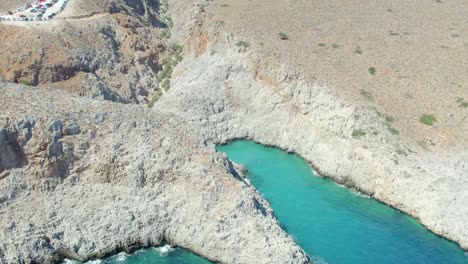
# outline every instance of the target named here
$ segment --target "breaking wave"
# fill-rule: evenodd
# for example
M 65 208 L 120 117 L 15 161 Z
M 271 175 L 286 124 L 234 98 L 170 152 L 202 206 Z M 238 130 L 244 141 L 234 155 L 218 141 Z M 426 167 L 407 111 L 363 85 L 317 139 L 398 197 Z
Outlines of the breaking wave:
M 116 261 L 118 262 L 122 262 L 126 260 L 127 258 L 127 254 L 124 252 L 122 252 L 118 254 L 117 255 Z
M 312 256 L 311 259 L 312 263 L 317 264 L 327 264 L 329 263 L 322 258 L 323 257 L 317 256 Z
M 158 251 L 160 256 L 162 257 L 166 257 L 169 253 L 174 251 L 174 247 L 173 249 L 170 245 L 166 245 L 162 246 L 154 249 L 157 251 Z

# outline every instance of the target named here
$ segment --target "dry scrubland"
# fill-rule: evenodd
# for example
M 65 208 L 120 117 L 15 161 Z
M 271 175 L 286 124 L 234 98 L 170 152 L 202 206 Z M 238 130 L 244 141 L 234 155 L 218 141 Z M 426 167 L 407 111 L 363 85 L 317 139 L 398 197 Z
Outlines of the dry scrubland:
M 223 27 L 264 55 L 261 64 L 293 64 L 302 75 L 313 81 L 330 87 L 343 98 L 373 107 L 382 115 L 382 122 L 386 122 L 394 133 L 418 146 L 428 147 L 442 152 L 451 146 L 460 145 L 468 146 L 468 46 L 467 1 L 386 1 L 382 0 L 348 1 L 259 0 L 255 1 L 240 0 L 236 1 L 220 0 L 215 2 L 213 10 L 216 19 L 223 21 Z M 419 122 L 422 115 L 432 115 L 437 119 L 432 127 Z M 288 40 L 281 40 L 279 33 L 287 34 Z M 361 131 L 368 134 L 372 131 Z

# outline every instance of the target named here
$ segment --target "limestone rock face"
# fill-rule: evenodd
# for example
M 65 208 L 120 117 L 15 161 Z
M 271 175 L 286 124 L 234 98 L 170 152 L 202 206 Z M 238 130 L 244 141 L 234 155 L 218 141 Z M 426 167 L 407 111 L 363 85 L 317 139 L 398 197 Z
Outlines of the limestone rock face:
M 219 34 L 212 37 L 217 39 L 205 52 L 188 55 L 178 67 L 169 92 L 159 100 L 155 111 L 159 113 L 175 113 L 201 133 L 208 142 L 222 143 L 239 138 L 251 139 L 263 144 L 274 146 L 299 154 L 315 168 L 322 176 L 331 178 L 337 182 L 360 191 L 415 217 L 431 230 L 458 243 L 464 248 L 468 249 L 468 177 L 468 152 L 464 146 L 455 147 L 443 153 L 433 153 L 425 151 L 407 152 L 414 147 L 394 136 L 380 120 L 375 111 L 364 106 L 347 102 L 327 88 L 301 77 L 293 66 L 281 64 L 262 65 L 262 58 L 257 56 L 254 51 L 245 53 L 238 48 L 232 36 Z M 364 138 L 355 137 L 352 132 L 359 128 L 369 132 Z
M 0 262 L 5 263 L 31 262 L 42 263 L 56 262 L 64 257 L 81 260 L 104 256 L 113 252 L 160 244 L 164 241 L 189 249 L 212 260 L 228 263 L 307 263 L 309 258 L 280 227 L 269 205 L 249 183 L 240 178 L 226 157 L 216 152 L 213 145 L 172 114 L 158 114 L 136 105 L 111 103 L 89 99 L 61 91 L 24 88 L 14 84 L 0 83 L 0 118 L 1 122 L 0 143 L 1 164 L 0 181 Z

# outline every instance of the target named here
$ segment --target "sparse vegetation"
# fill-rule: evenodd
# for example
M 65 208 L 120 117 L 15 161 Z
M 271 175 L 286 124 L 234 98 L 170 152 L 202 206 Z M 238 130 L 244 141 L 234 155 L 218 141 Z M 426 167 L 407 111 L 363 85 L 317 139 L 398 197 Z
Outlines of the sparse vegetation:
M 154 107 L 155 104 L 164 93 L 170 89 L 170 82 L 172 75 L 173 70 L 177 65 L 178 63 L 182 61 L 183 46 L 176 44 L 172 44 L 168 49 L 169 53 L 172 55 L 166 62 L 163 66 L 161 71 L 158 73 L 159 89 L 155 93 L 148 104 L 149 109 L 150 108 Z
M 238 41 L 236 44 L 237 47 L 239 47 L 239 52 L 243 52 L 249 48 L 250 46 L 250 44 L 248 42 L 244 41 Z
M 417 141 L 417 144 L 426 151 L 429 151 L 430 149 L 428 142 L 424 140 L 419 140 L 421 141 Z
M 403 156 L 408 156 L 409 155 L 408 152 L 407 152 L 404 150 L 400 148 L 396 150 L 396 153 Z
M 360 90 L 360 95 L 361 95 L 368 100 L 373 101 L 373 97 L 371 93 L 366 91 L 367 90 L 361 89 Z
M 167 15 L 168 10 L 169 6 L 168 4 L 168 0 L 161 0 L 160 10 L 160 14 L 161 20 L 166 26 L 166 28 L 162 30 L 160 34 L 160 38 L 165 39 L 169 39 L 171 36 L 170 29 L 173 28 L 174 24 L 173 20 Z
M 465 99 L 464 98 L 458 97 L 457 99 L 457 103 L 459 103 L 459 107 L 468 108 L 468 102 L 463 100 Z
M 434 115 L 423 114 L 420 118 L 419 121 L 424 124 L 428 126 L 433 126 L 437 121 Z
M 320 47 L 324 47 L 328 45 L 325 43 L 320 43 L 318 44 Z
M 19 82 L 23 85 L 28 86 L 30 85 L 30 81 L 26 80 L 22 80 Z
M 171 34 L 169 30 L 167 29 L 163 29 L 165 30 L 162 30 L 160 34 L 160 38 L 165 39 L 169 39 L 171 36 Z
M 181 54 L 183 50 L 183 46 L 178 44 L 173 44 L 171 47 L 171 54 L 178 53 L 176 54 Z
M 164 65 L 163 64 L 162 72 L 161 70 L 158 74 L 158 79 L 161 80 L 169 78 L 171 78 L 172 71 L 174 66 L 170 65 L 170 61 Z
M 375 110 L 377 115 L 382 118 L 383 116 L 383 114 L 379 111 L 377 109 L 373 109 Z
M 356 130 L 353 130 L 352 135 L 353 138 L 358 138 L 362 137 L 366 135 L 366 132 L 360 129 Z
M 391 134 L 395 135 L 399 135 L 400 134 L 399 130 L 396 129 L 396 128 L 389 126 L 387 126 L 388 130 L 392 133 Z
M 169 17 L 168 16 L 164 17 L 163 21 L 166 26 L 171 29 L 172 27 L 173 29 L 174 24 L 173 20 Z
M 159 99 L 161 97 L 162 93 L 158 91 L 158 92 L 155 93 L 148 104 L 149 109 L 150 108 L 153 108 L 155 104 Z
M 354 51 L 354 53 L 359 54 L 363 54 L 363 51 L 360 46 L 357 46 Z
M 169 79 L 165 79 L 161 84 L 161 88 L 165 91 L 169 90 L 170 86 L 170 81 Z
M 374 67 L 370 67 L 368 70 L 371 75 L 375 75 L 376 73 L 376 68 Z
M 400 134 L 399 130 L 393 127 L 393 122 L 395 122 L 395 118 L 391 117 L 393 116 L 385 116 L 385 124 L 392 135 L 398 135 Z
M 288 40 L 290 38 L 284 33 L 283 32 L 279 33 L 279 35 L 280 39 L 284 40 Z
M 336 49 L 340 47 L 338 44 L 334 43 L 332 44 L 332 48 Z
M 391 116 L 386 116 L 385 119 L 385 121 L 389 123 L 392 123 L 396 120 Z

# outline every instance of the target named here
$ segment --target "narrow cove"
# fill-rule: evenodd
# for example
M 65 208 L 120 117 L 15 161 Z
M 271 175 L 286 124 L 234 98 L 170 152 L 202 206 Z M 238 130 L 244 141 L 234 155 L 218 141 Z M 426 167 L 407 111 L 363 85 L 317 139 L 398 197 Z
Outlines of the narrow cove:
M 248 168 L 247 178 L 270 203 L 283 228 L 290 234 L 312 259 L 316 263 L 340 264 L 345 263 L 377 263 L 381 264 L 392 263 L 449 263 L 453 264 L 468 263 L 468 258 L 459 246 L 434 234 L 409 216 L 376 201 L 354 193 L 314 174 L 306 162 L 296 155 L 287 153 L 278 149 L 266 147 L 251 141 L 240 140 L 218 147 L 218 151 L 226 153 L 231 160 Z
M 226 145 L 218 146 L 216 150 L 227 154 L 232 161 L 247 167 L 248 171 L 247 177 L 250 181 L 270 203 L 284 230 L 289 233 L 306 252 L 314 263 L 319 264 L 327 263 L 334 264 L 360 263 L 365 264 L 377 263 L 381 264 L 408 263 L 416 264 L 441 263 L 459 264 L 468 263 L 468 254 L 455 244 L 434 234 L 410 217 L 396 210 L 367 197 L 353 193 L 329 180 L 317 177 L 303 159 L 296 155 L 287 153 L 278 149 L 263 146 L 252 141 L 240 140 Z M 151 263 L 204 264 L 210 262 L 194 254 L 182 249 L 174 249 L 168 252 L 162 247 L 140 250 L 130 255 L 121 253 L 105 260 L 95 261 L 99 263 L 119 263 L 132 264 Z

